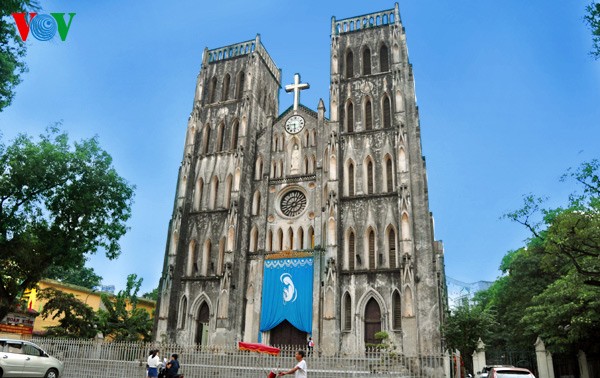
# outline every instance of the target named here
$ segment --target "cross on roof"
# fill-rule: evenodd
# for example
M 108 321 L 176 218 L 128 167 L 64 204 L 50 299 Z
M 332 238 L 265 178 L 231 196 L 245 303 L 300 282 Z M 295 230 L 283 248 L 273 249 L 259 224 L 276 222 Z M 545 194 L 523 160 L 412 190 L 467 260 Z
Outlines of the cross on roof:
M 300 74 L 296 73 L 294 76 L 294 83 L 292 84 L 286 85 L 285 88 L 286 92 L 294 92 L 294 103 L 293 110 L 296 111 L 298 107 L 298 105 L 300 101 L 300 90 L 302 90 L 310 88 L 310 85 L 307 83 L 300 83 Z

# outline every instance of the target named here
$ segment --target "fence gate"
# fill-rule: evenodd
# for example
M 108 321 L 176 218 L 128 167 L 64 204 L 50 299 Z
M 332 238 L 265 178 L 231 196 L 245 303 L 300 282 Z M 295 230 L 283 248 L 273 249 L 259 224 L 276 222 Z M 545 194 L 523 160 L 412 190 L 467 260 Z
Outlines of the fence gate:
M 527 368 L 536 376 L 538 376 L 537 361 L 535 351 L 508 351 L 486 350 L 486 365 L 511 365 L 516 367 Z

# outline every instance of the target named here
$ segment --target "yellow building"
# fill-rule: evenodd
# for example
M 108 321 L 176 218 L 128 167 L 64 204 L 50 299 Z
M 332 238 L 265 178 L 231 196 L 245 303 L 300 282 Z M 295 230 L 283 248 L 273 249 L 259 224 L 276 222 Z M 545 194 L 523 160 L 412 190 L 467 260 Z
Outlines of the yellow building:
M 100 308 L 104 308 L 101 299 L 102 292 L 75 285 L 64 283 L 55 280 L 45 279 L 38 283 L 39 290 L 32 290 L 28 295 L 28 308 L 36 311 L 41 312 L 46 301 L 37 299 L 37 291 L 48 288 L 52 288 L 63 292 L 72 294 L 77 298 L 94 309 L 95 312 Z M 45 331 L 47 327 L 58 325 L 58 319 L 52 319 L 50 316 L 45 319 L 39 316 L 35 320 L 33 330 L 34 333 L 40 333 Z M 139 298 L 137 306 L 147 311 L 152 318 L 156 304 L 154 300 Z

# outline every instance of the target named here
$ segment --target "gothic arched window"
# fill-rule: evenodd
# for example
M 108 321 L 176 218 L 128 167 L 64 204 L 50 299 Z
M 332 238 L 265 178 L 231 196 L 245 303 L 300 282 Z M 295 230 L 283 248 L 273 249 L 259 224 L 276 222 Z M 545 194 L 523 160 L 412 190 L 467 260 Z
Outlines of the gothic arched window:
M 380 52 L 379 56 L 380 60 L 380 70 L 381 72 L 385 72 L 389 71 L 389 54 L 387 46 L 384 43 L 380 48 Z
M 210 82 L 209 89 L 209 103 L 213 103 L 216 102 L 217 82 L 217 78 L 215 77 L 213 77 Z
M 375 260 L 376 256 L 375 252 L 375 234 L 373 230 L 374 229 L 369 229 L 368 234 L 368 253 L 369 265 L 369 269 L 375 269 Z
M 185 328 L 185 324 L 187 316 L 187 300 L 186 296 L 183 296 L 180 305 L 180 309 L 179 313 L 180 315 L 179 324 L 179 328 L 181 329 Z
M 256 161 L 255 172 L 255 180 L 259 180 L 262 178 L 263 164 L 262 158 L 263 157 L 259 156 Z
M 372 130 L 373 126 L 372 107 L 371 101 L 368 98 L 365 104 L 365 129 L 368 130 Z
M 394 190 L 394 177 L 392 161 L 391 157 L 387 156 L 385 160 L 386 161 L 385 165 L 386 165 L 385 169 L 386 175 L 386 186 L 387 192 L 393 192 Z
M 355 257 L 356 253 L 355 244 L 355 235 L 353 231 L 351 230 L 348 235 L 348 252 L 347 256 L 348 260 L 348 269 L 350 270 L 354 270 L 355 268 Z
M 211 189 L 210 200 L 209 209 L 216 209 L 217 207 L 218 190 L 219 182 L 217 176 L 213 176 L 212 182 L 211 185 Z
M 298 230 L 297 236 L 298 242 L 298 249 L 302 250 L 303 249 L 305 248 L 304 237 L 304 231 L 302 227 L 301 226 Z
M 273 234 L 271 230 L 269 230 L 267 234 L 266 246 L 266 250 L 270 252 L 273 250 Z
M 255 225 L 251 230 L 250 244 L 249 251 L 251 252 L 255 252 L 257 251 L 258 241 L 258 230 Z
M 198 273 L 197 257 L 196 240 L 191 240 L 188 247 L 188 254 L 187 275 L 191 276 Z
M 203 179 L 199 178 L 196 184 L 196 187 L 194 193 L 193 209 L 198 212 L 201 208 L 202 197 L 203 185 Z
M 388 251 L 389 267 L 393 269 L 394 268 L 396 268 L 396 238 L 394 229 L 390 225 L 388 233 Z
M 226 208 L 230 208 L 231 196 L 233 182 L 233 178 L 231 174 L 227 176 L 226 182 L 226 186 L 224 202 L 224 207 Z
M 236 120 L 233 124 L 231 131 L 230 150 L 236 150 L 238 145 L 239 122 Z
M 400 295 L 396 289 L 393 294 L 392 301 L 392 325 L 394 330 L 398 330 L 401 329 L 401 322 L 402 318 L 401 309 L 401 299 Z
M 374 167 L 372 159 L 368 159 L 367 164 L 367 170 L 366 174 L 367 184 L 367 194 L 373 194 L 374 192 Z
M 352 303 L 350 295 L 347 291 L 344 295 L 344 301 L 343 299 L 344 307 L 344 315 L 343 320 L 344 318 L 343 330 L 348 331 L 352 330 Z
M 224 131 L 225 133 L 224 127 L 224 123 L 220 123 L 217 130 L 217 140 L 215 150 L 215 152 L 222 152 L 224 148 Z
M 367 46 L 363 51 L 363 57 L 362 61 L 363 69 L 362 75 L 370 75 L 371 73 L 371 54 L 370 50 Z
M 236 98 L 237 100 L 241 100 L 243 96 L 245 75 L 243 70 L 238 75 L 237 79 L 236 88 Z
M 222 92 L 221 101 L 225 101 L 228 100 L 229 94 L 230 79 L 230 75 L 228 74 L 226 74 L 223 80 L 222 88 Z
M 355 194 L 355 190 L 354 186 L 355 186 L 354 168 L 354 164 L 351 160 L 348 165 L 348 174 L 347 178 L 348 188 L 348 196 L 354 196 Z
M 283 250 L 283 232 L 281 228 L 278 229 L 277 238 L 278 246 L 278 250 L 281 251 Z
M 353 69 L 353 54 L 351 50 L 347 52 L 346 57 L 346 78 L 351 78 L 354 76 Z
M 204 128 L 203 138 L 202 153 L 207 155 L 209 147 L 210 143 L 210 136 L 211 128 L 209 124 L 206 124 Z
M 386 128 L 390 128 L 391 126 L 391 109 L 389 97 L 386 94 L 383 99 L 383 107 L 382 105 L 383 113 L 383 118 L 382 116 L 383 122 L 383 127 Z
M 354 130 L 354 118 L 353 103 L 349 100 L 347 107 L 347 132 L 353 132 Z
M 226 238 L 224 237 L 223 236 L 219 242 L 219 248 L 217 264 L 217 272 L 218 276 L 223 274 L 224 266 L 224 262 L 226 243 Z
M 210 273 L 209 269 L 211 260 L 211 240 L 209 239 L 205 242 L 204 246 L 202 262 L 202 266 L 201 275 L 205 276 L 209 274 Z
M 252 215 L 258 215 L 260 212 L 260 203 L 261 199 L 260 192 L 257 190 L 254 194 L 252 208 Z

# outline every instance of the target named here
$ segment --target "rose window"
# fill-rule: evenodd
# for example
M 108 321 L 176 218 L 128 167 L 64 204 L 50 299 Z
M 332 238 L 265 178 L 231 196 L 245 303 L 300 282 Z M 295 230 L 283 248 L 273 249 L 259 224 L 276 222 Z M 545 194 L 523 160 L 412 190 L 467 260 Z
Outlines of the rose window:
M 307 202 L 306 196 L 302 192 L 297 190 L 294 190 L 287 193 L 282 197 L 280 206 L 281 210 L 286 216 L 290 217 L 294 217 L 298 215 L 303 212 L 306 206 Z

